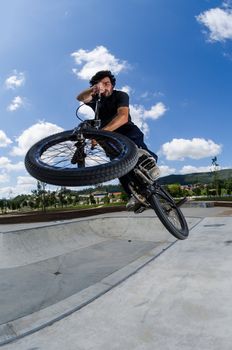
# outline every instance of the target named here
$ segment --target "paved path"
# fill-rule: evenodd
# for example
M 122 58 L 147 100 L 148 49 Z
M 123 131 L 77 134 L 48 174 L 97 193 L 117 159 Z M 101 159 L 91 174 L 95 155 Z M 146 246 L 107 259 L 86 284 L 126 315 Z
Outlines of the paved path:
M 100 276 L 98 281 L 88 288 L 49 307 L 45 307 L 40 314 L 36 313 L 20 319 L 2 326 L 2 340 L 13 337 L 12 330 L 18 334 L 30 329 L 29 324 L 40 327 L 41 323 L 36 324 L 36 320 L 47 321 L 47 310 L 56 317 L 56 311 L 63 313 L 82 301 L 81 308 L 53 325 L 2 347 L 4 349 L 57 349 L 84 349 L 173 349 L 231 349 L 232 338 L 230 330 L 232 323 L 231 311 L 232 307 L 231 294 L 232 281 L 231 277 L 232 219 L 226 208 L 199 208 L 191 209 L 187 207 L 184 211 L 192 230 L 189 238 L 184 241 L 177 241 L 170 236 L 155 219 L 146 212 L 139 216 L 124 214 L 114 215 L 107 219 L 103 217 L 91 222 L 95 236 L 103 240 L 98 245 L 109 243 L 109 237 L 112 242 L 123 243 L 135 252 L 137 248 L 132 243 L 149 245 L 140 254 L 140 258 L 132 257 L 133 262 L 126 262 L 106 277 Z M 18 252 L 11 268 L 25 268 L 25 262 Z M 29 254 L 27 258 L 36 260 L 29 265 L 38 264 L 41 261 Z M 64 225 L 71 227 L 77 223 L 71 222 Z M 41 255 L 41 241 L 37 244 Z M 49 226 L 54 230 L 62 226 Z M 95 299 L 94 293 L 102 296 Z M 114 229 L 109 232 L 108 224 Z M 92 236 L 90 244 L 90 248 L 94 241 Z M 154 236 L 154 226 L 158 236 Z M 50 244 L 55 243 L 50 236 Z M 2 259 L 2 263 L 6 264 L 6 260 Z M 94 302 L 88 304 L 87 299 Z M 127 229 L 123 231 L 126 222 Z M 56 249 L 61 249 L 58 244 Z

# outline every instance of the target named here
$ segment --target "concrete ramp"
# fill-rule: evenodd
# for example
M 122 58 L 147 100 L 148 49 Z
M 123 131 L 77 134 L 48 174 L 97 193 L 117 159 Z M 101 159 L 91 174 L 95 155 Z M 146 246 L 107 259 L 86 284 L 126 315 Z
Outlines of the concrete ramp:
M 144 215 L 125 214 L 106 216 L 103 215 L 89 218 L 74 220 L 70 222 L 60 223 L 60 222 L 40 227 L 29 228 L 26 227 L 19 230 L 10 228 L 7 232 L 0 232 L 0 268 L 10 268 L 29 264 L 44 260 L 90 246 L 111 239 L 117 239 L 147 241 L 159 243 L 166 242 L 173 242 L 175 239 L 163 226 L 155 215 L 153 211 L 146 211 Z M 193 218 L 188 220 L 191 227 L 200 220 L 197 218 Z
M 39 227 L 23 228 L 0 233 L 0 298 L 1 302 L 0 319 L 0 345 L 35 331 L 74 312 L 106 292 L 129 276 L 133 274 L 150 261 L 154 259 L 176 242 L 175 238 L 167 231 L 155 216 L 153 211 L 147 211 L 141 215 L 124 213 L 93 217 Z M 190 227 L 194 226 L 202 219 L 192 218 L 188 220 Z

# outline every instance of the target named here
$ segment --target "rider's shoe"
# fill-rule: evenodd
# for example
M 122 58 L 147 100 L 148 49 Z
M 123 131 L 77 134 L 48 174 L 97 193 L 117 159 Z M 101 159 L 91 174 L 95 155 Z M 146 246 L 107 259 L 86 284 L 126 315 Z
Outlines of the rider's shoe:
M 137 214 L 142 212 L 147 208 L 142 204 L 132 195 L 130 199 L 126 205 L 126 209 L 129 211 L 135 211 L 133 212 Z
M 141 170 L 147 174 L 150 179 L 154 181 L 158 179 L 160 175 L 160 170 L 154 157 L 146 150 L 142 149 L 138 149 L 139 159 L 139 166 Z
M 160 170 L 158 166 L 157 167 L 157 163 L 149 172 L 150 175 L 154 182 L 156 180 L 160 177 Z

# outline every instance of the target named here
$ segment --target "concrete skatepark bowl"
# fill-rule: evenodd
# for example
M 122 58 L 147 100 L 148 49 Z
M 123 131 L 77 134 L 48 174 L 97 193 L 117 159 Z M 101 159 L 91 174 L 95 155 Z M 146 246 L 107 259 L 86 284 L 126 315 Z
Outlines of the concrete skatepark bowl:
M 66 317 L 81 309 L 119 284 L 168 251 L 178 242 L 174 237 L 170 235 L 155 216 L 153 211 L 146 211 L 138 216 L 124 212 L 62 222 L 1 226 L 0 239 L 0 278 L 1 282 L 0 289 L 1 310 L 0 315 L 0 346 L 6 344 L 33 333 Z M 188 215 L 187 220 L 190 228 L 196 228 L 204 219 L 195 210 L 195 215 Z

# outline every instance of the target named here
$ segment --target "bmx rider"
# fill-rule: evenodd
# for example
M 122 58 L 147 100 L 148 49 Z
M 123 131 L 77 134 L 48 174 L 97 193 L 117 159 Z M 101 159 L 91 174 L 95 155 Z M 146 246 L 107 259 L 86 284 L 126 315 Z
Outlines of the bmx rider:
M 160 170 L 156 164 L 158 157 L 154 152 L 150 151 L 144 142 L 144 135 L 142 132 L 132 121 L 129 109 L 129 96 L 126 92 L 114 89 L 116 82 L 114 75 L 108 70 L 103 70 L 97 72 L 90 80 L 90 87 L 78 94 L 77 99 L 89 106 L 95 111 L 96 103 L 98 96 L 101 95 L 99 110 L 99 118 L 101 121 L 101 129 L 108 131 L 114 131 L 126 136 L 134 142 L 138 147 L 140 149 L 146 150 L 154 162 L 154 166 L 152 170 L 152 177 L 154 181 L 160 176 Z M 119 179 L 125 191 L 130 198 L 126 206 L 128 210 L 134 210 L 135 213 L 139 213 L 145 209 L 139 201 L 132 195 L 128 186 L 129 179 L 127 175 L 125 175 Z

